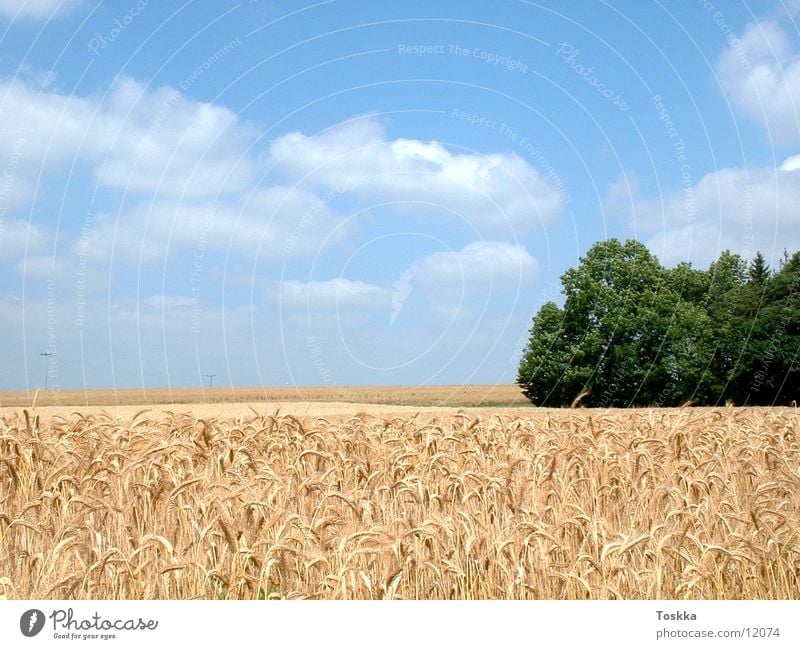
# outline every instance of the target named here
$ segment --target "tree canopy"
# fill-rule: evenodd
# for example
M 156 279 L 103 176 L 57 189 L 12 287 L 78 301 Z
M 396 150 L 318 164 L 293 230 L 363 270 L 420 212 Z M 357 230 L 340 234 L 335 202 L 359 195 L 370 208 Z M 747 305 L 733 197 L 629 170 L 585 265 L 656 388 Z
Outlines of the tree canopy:
M 732 401 L 738 405 L 767 405 L 787 403 L 798 398 L 800 387 L 800 252 L 786 256 L 777 272 L 770 269 L 760 252 L 749 264 L 741 256 L 725 251 L 705 272 L 685 263 L 666 269 L 641 242 L 611 239 L 595 244 L 575 267 L 562 274 L 563 308 L 549 301 L 534 315 L 529 340 L 519 365 L 517 381 L 526 396 L 536 405 L 562 406 L 571 404 L 580 394 L 583 405 L 602 407 L 645 405 L 672 406 L 689 402 L 699 405 L 713 405 Z

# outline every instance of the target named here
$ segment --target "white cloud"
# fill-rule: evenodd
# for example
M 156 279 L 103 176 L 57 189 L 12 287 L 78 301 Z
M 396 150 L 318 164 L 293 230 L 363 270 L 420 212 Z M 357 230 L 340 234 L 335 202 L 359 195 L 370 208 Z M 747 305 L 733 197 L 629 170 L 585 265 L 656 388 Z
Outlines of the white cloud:
M 271 260 L 283 260 L 316 254 L 324 246 L 337 244 L 349 232 L 347 224 L 342 224 L 321 199 L 310 193 L 296 188 L 277 186 L 257 189 L 241 197 L 224 201 L 163 201 L 141 205 L 121 215 L 101 214 L 87 234 L 73 246 L 77 255 L 83 252 L 90 261 L 103 263 L 111 260 L 147 263 L 162 261 L 170 251 L 193 250 L 202 258 L 207 250 L 232 251 Z
M 58 277 L 68 271 L 68 265 L 64 259 L 50 255 L 32 255 L 23 258 L 16 264 L 16 270 L 18 274 L 31 279 L 50 279 Z
M 149 297 L 142 300 L 142 305 L 159 310 L 171 311 L 177 309 L 183 309 L 197 305 L 197 299 L 187 296 L 173 296 L 158 294 Z
M 800 170 L 800 155 L 796 155 L 788 158 L 780 165 L 779 170 L 787 172 Z
M 115 82 L 108 96 L 70 96 L 38 89 L 28 82 L 17 80 L 0 83 L 0 151 L 0 164 L 23 178 L 36 178 L 41 169 L 76 160 L 86 161 L 101 185 L 162 196 L 194 198 L 241 191 L 253 184 L 254 163 L 247 150 L 259 133 L 255 128 L 242 122 L 227 108 L 188 99 L 169 87 L 150 89 L 129 78 L 121 78 Z
M 627 213 L 630 211 L 633 198 L 638 192 L 639 182 L 638 176 L 631 172 L 625 172 L 620 174 L 616 180 L 610 185 L 605 197 L 602 202 L 604 211 L 605 209 L 612 213 Z
M 516 154 L 464 154 L 451 152 L 439 143 L 408 139 L 388 140 L 380 123 L 371 116 L 337 125 L 318 137 L 292 133 L 276 139 L 270 147 L 270 161 L 297 181 L 297 185 L 258 186 L 258 170 L 264 163 L 250 149 L 261 134 L 225 107 L 190 100 L 169 87 L 151 89 L 130 78 L 116 79 L 107 96 L 68 96 L 20 79 L 0 83 L 0 167 L 13 182 L 0 188 L 6 212 L 22 205 L 48 177 L 42 171 L 71 168 L 77 161 L 90 169 L 101 186 L 122 190 L 135 201 L 144 196 L 148 201 L 124 207 L 119 214 L 99 214 L 89 232 L 72 247 L 91 260 L 162 261 L 172 247 L 244 251 L 273 260 L 317 253 L 325 243 L 341 240 L 354 225 L 334 216 L 329 204 L 342 194 L 403 204 L 406 210 L 414 201 L 422 211 L 451 211 L 475 225 L 508 223 L 514 228 L 527 229 L 558 213 L 562 207 L 561 195 L 548 180 Z M 205 218 L 212 197 L 215 201 L 211 217 Z
M 786 33 L 777 23 L 769 21 L 748 24 L 740 39 L 733 41 L 717 62 L 717 72 L 723 87 L 734 105 L 741 113 L 763 123 L 773 139 L 780 143 L 796 143 L 800 141 L 800 57 L 790 43 Z
M 188 100 L 170 87 L 147 92 L 138 82 L 124 78 L 117 85 L 101 117 L 101 128 L 105 130 L 106 141 L 100 146 L 107 150 L 107 157 L 96 169 L 100 184 L 124 189 L 187 197 L 207 196 L 240 191 L 251 185 L 253 178 L 252 162 L 247 153 L 248 148 L 258 135 L 256 128 L 240 122 L 235 113 L 221 106 Z
M 6 220 L 0 219 L 0 258 L 20 258 L 26 254 L 34 254 L 43 250 L 47 242 L 47 236 L 43 229 L 26 221 L 12 219 Z
M 453 153 L 438 143 L 408 139 L 388 140 L 381 124 L 374 117 L 360 118 L 334 127 L 318 137 L 292 133 L 276 139 L 270 147 L 269 160 L 298 183 L 257 187 L 260 159 L 249 150 L 261 134 L 226 108 L 189 99 L 169 87 L 151 89 L 130 78 L 119 78 L 106 96 L 68 96 L 20 79 L 0 83 L 0 167 L 14 183 L 0 189 L 6 212 L 24 203 L 24 194 L 36 192 L 36 181 L 47 182 L 44 170 L 67 169 L 79 161 L 92 171 L 100 185 L 124 191 L 135 202 L 116 213 L 98 214 L 89 230 L 73 237 L 72 251 L 89 262 L 162 262 L 172 249 L 233 251 L 272 260 L 312 255 L 347 236 L 354 224 L 335 215 L 330 204 L 342 194 L 354 194 L 359 198 L 403 203 L 421 202 L 421 211 L 452 212 L 474 225 L 509 223 L 513 228 L 527 229 L 557 214 L 563 206 L 559 191 L 522 158 L 512 153 L 476 154 Z M 443 272 L 448 262 L 451 274 L 463 260 L 469 274 L 502 274 L 509 261 L 499 258 L 515 251 L 503 250 L 492 258 L 488 248 L 466 248 L 460 257 L 428 260 L 428 272 Z M 13 255 L 26 240 L 32 253 L 41 252 L 42 232 L 24 233 L 10 220 L 0 254 Z
M 535 275 L 537 268 L 536 261 L 523 246 L 500 242 L 479 241 L 470 244 L 459 251 L 454 251 L 435 253 L 414 263 L 411 270 L 412 278 L 440 288 L 462 287 L 466 289 L 491 285 L 499 290 L 505 288 L 515 288 Z
M 800 14 L 800 0 L 787 0 L 784 4 L 791 15 L 796 15 Z
M 460 303 L 463 295 L 479 291 L 485 294 L 513 290 L 533 279 L 537 268 L 536 261 L 523 246 L 499 242 L 480 241 L 468 245 L 461 250 L 436 253 L 416 261 L 389 287 L 341 278 L 319 281 L 302 281 L 290 280 L 268 287 L 267 294 L 271 300 L 291 309 L 304 310 L 312 314 L 335 310 L 341 313 L 359 311 L 386 310 L 391 326 L 414 293 L 415 286 L 424 287 L 423 295 L 429 303 L 427 308 L 448 320 L 453 320 L 454 300 Z M 467 312 L 458 307 L 462 314 Z
M 281 305 L 297 308 L 307 308 L 313 311 L 336 309 L 346 310 L 355 309 L 370 309 L 384 307 L 388 307 L 388 291 L 382 287 L 360 281 L 349 280 L 344 278 L 336 278 L 328 280 L 320 281 L 314 280 L 306 282 L 292 280 L 281 283 L 277 297 Z
M 60 13 L 66 13 L 78 7 L 84 3 L 84 0 L 0 0 L 0 14 L 12 17 L 38 19 L 50 18 Z
M 792 250 L 800 248 L 800 167 L 800 156 L 792 156 L 776 168 L 735 168 L 723 169 L 706 175 L 696 184 L 684 190 L 671 192 L 659 199 L 643 199 L 636 196 L 631 197 L 633 208 L 628 207 L 623 213 L 630 218 L 637 232 L 650 238 L 645 242 L 664 263 L 671 264 L 689 260 L 696 266 L 705 267 L 726 248 L 751 258 L 758 249 L 775 263 L 785 248 Z
M 451 152 L 440 143 L 408 139 L 389 140 L 380 121 L 368 116 L 340 124 L 318 135 L 308 136 L 296 131 L 274 140 L 270 148 L 271 162 L 284 172 L 309 184 L 334 189 L 349 186 L 355 194 L 371 200 L 405 203 L 404 208 L 419 211 L 452 213 L 474 224 L 510 224 L 513 228 L 530 229 L 557 215 L 564 206 L 558 189 L 525 160 L 513 153 L 472 154 Z

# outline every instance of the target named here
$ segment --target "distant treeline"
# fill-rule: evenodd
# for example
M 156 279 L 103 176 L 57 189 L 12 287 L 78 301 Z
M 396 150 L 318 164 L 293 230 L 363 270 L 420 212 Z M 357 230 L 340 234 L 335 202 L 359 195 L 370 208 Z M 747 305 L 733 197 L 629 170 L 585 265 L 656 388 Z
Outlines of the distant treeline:
M 797 400 L 800 389 L 800 253 L 786 254 L 777 269 L 770 269 L 760 252 L 749 262 L 736 254 L 724 251 L 708 270 L 699 270 L 686 263 L 665 269 L 641 242 L 612 239 L 594 245 L 576 267 L 565 272 L 561 278 L 565 299 L 563 309 L 548 301 L 534 317 L 528 343 L 520 363 L 517 380 L 526 396 L 536 405 L 559 406 L 570 405 L 578 398 L 582 405 L 598 407 L 639 406 L 714 405 L 732 402 L 737 405 L 780 405 Z

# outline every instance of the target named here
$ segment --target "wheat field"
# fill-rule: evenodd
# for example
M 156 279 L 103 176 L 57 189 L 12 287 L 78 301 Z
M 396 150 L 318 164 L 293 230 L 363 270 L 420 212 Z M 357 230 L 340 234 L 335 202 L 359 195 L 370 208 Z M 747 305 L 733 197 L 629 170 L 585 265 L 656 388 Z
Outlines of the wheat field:
M 684 409 L 620 411 L 556 410 L 374 416 L 300 417 L 251 411 L 245 416 L 201 419 L 189 412 L 144 412 L 119 418 L 107 413 L 75 413 L 40 417 L 34 409 L 0 415 L 0 597 L 22 599 L 312 598 L 317 599 L 797 599 L 800 594 L 800 452 L 796 409 Z
M 34 403 L 46 407 L 85 406 L 141 406 L 167 404 L 177 405 L 196 404 L 213 404 L 224 407 L 236 404 L 275 402 L 308 402 L 329 403 L 343 402 L 379 405 L 399 405 L 447 407 L 477 407 L 481 406 L 508 407 L 530 407 L 529 401 L 515 383 L 486 385 L 371 386 L 330 386 L 314 387 L 292 386 L 272 386 L 261 388 L 236 388 L 226 387 L 204 388 L 189 388 L 183 387 L 167 388 L 96 390 L 64 390 L 0 392 L 0 407 L 31 407 Z

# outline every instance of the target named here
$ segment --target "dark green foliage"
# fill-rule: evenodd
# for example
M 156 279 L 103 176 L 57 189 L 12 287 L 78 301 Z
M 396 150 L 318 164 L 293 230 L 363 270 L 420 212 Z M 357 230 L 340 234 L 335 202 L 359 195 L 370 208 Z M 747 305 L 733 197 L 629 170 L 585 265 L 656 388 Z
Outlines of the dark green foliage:
M 748 269 L 748 276 L 750 284 L 760 287 L 765 287 L 770 278 L 770 270 L 761 252 L 759 251 Z
M 779 272 L 769 278 L 760 290 L 755 289 L 751 295 L 747 290 L 743 292 L 741 319 L 752 329 L 743 353 L 742 368 L 734 381 L 738 402 L 754 404 L 786 403 L 797 399 L 800 394 L 800 285 L 800 253 L 795 253 L 781 268 Z
M 593 245 L 577 268 L 567 270 L 561 278 L 565 298 L 563 309 L 549 301 L 534 317 L 528 344 L 520 362 L 517 380 L 526 396 L 537 405 L 567 406 L 581 393 L 583 405 L 601 407 L 644 405 L 719 404 L 731 399 L 738 404 L 787 403 L 798 397 L 800 373 L 798 353 L 800 342 L 800 253 L 785 259 L 778 273 L 772 273 L 760 252 L 749 266 L 740 256 L 725 251 L 705 272 L 684 263 L 668 270 L 639 242 L 612 239 Z

